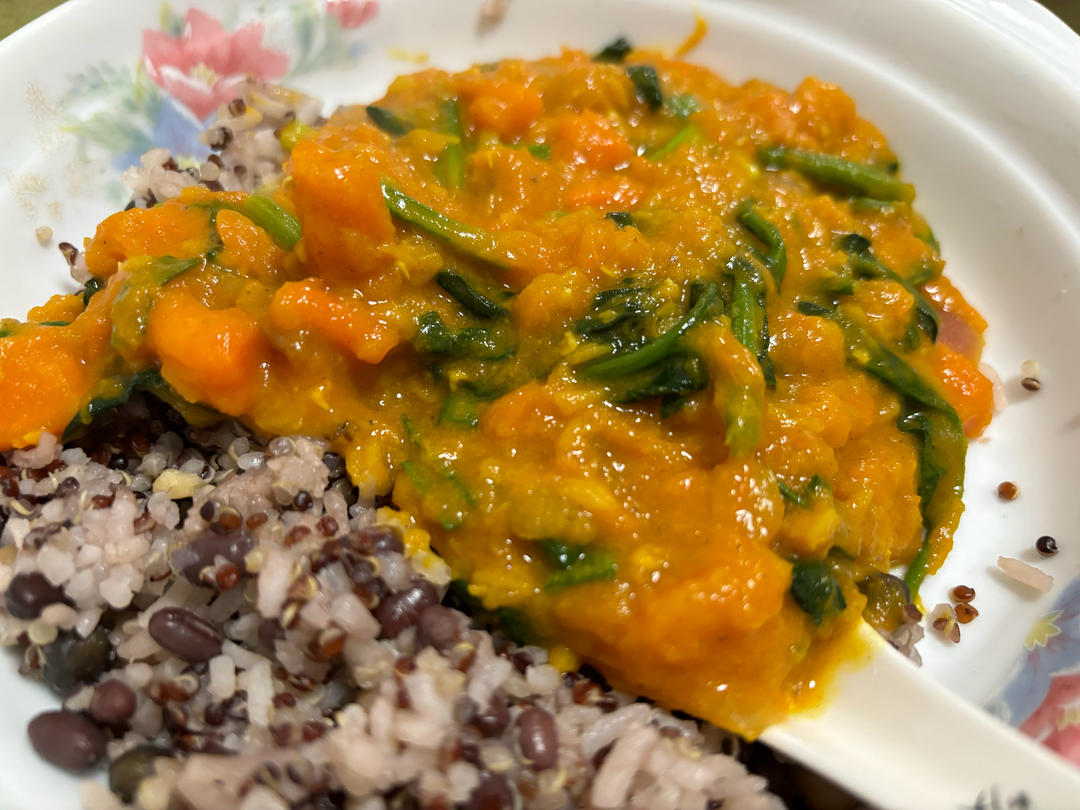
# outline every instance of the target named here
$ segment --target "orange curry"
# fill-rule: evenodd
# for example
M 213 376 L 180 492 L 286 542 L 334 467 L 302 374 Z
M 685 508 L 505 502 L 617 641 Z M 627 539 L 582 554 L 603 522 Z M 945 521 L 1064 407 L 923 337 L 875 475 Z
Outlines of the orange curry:
M 148 389 L 196 420 L 227 413 L 264 434 L 306 433 L 329 439 L 365 497 L 387 494 L 426 531 L 480 607 L 527 620 L 527 631 L 565 666 L 588 660 L 617 685 L 749 735 L 818 697 L 821 679 L 836 662 L 855 654 L 851 630 L 862 615 L 888 631 L 925 574 L 941 564 L 960 516 L 965 438 L 982 432 L 991 416 L 991 385 L 978 369 L 984 322 L 943 275 L 937 245 L 884 138 L 839 88 L 810 77 L 791 93 L 758 81 L 734 87 L 704 68 L 616 45 L 595 56 L 575 51 L 533 62 L 511 60 L 451 74 L 431 69 L 398 78 L 378 105 L 344 108 L 317 130 L 291 124 L 280 135 L 290 155 L 283 185 L 251 195 L 192 189 L 161 205 L 114 214 L 85 243 L 92 280 L 84 294 L 57 296 L 0 332 L 0 448 L 32 445 L 42 431 L 69 433 L 136 388 Z M 907 586 L 884 572 L 905 565 Z

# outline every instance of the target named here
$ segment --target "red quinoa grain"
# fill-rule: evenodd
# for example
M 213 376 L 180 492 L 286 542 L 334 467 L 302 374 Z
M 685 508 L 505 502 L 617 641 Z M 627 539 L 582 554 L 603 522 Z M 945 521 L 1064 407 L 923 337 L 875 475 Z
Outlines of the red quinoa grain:
M 997 486 L 997 493 L 999 498 L 1006 501 L 1011 501 L 1016 499 L 1019 495 L 1019 487 L 1013 481 L 1004 481 Z

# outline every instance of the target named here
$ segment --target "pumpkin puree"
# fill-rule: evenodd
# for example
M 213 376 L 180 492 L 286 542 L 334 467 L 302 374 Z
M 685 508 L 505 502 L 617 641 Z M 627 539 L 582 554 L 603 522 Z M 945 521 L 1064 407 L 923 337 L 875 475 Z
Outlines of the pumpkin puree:
M 239 418 L 261 433 L 322 435 L 345 456 L 352 479 L 365 496 L 388 495 L 431 533 L 433 544 L 485 608 L 518 608 L 541 643 L 564 645 L 620 686 L 751 736 L 783 715 L 819 701 L 822 679 L 837 662 L 856 655 L 851 630 L 862 614 L 891 629 L 906 594 L 882 573 L 914 562 L 910 585 L 940 565 L 961 512 L 964 436 L 979 435 L 991 419 L 991 385 L 977 368 L 985 323 L 941 273 L 943 262 L 884 138 L 838 87 L 809 77 L 791 93 L 756 80 L 735 87 L 703 68 L 642 51 L 606 62 L 569 49 L 555 58 L 480 66 L 455 74 L 429 70 L 397 79 L 377 108 L 347 107 L 294 144 L 282 187 L 263 191 L 262 210 L 299 225 L 300 241 L 282 237 L 238 195 L 189 188 L 174 200 L 109 216 L 86 243 L 87 265 L 100 284 L 91 296 L 57 296 L 21 324 L 6 320 L 0 346 L 0 448 L 31 445 L 43 430 L 61 435 L 142 373 L 150 390 Z M 812 153 L 870 172 L 876 185 L 802 166 L 799 156 Z

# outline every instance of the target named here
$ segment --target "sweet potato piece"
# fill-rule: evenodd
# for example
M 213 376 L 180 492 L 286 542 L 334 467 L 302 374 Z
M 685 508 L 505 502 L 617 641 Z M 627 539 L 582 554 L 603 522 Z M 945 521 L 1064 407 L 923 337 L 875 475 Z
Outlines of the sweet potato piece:
M 249 413 L 255 404 L 263 379 L 262 366 L 268 361 L 271 349 L 267 339 L 253 318 L 238 307 L 211 310 L 182 288 L 167 288 L 159 294 L 149 318 L 146 342 L 160 361 L 162 376 L 181 397 L 190 401 L 206 403 L 224 413 L 237 416 Z
M 277 291 L 270 305 L 269 316 L 274 328 L 282 332 L 305 330 L 318 334 L 367 363 L 379 363 L 398 342 L 399 337 L 393 325 L 366 308 L 362 303 L 347 301 L 329 292 L 312 279 L 286 283 Z

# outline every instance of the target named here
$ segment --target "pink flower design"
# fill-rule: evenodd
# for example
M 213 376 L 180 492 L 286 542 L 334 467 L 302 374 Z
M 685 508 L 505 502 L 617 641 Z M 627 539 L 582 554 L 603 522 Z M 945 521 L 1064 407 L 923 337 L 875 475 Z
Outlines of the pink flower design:
M 327 0 L 326 9 L 328 13 L 336 17 L 342 27 L 347 29 L 359 27 L 374 17 L 377 12 L 378 6 L 377 0 Z
M 1080 726 L 1072 720 L 1080 706 L 1080 673 L 1057 673 L 1052 677 L 1049 689 L 1043 701 L 1019 727 L 1020 731 L 1034 738 L 1071 761 L 1080 764 Z
M 178 38 L 159 31 L 144 30 L 142 55 L 143 61 L 152 80 L 170 95 L 189 109 L 199 120 L 203 120 L 222 104 L 232 100 L 249 74 L 263 80 L 281 77 L 288 68 L 288 55 L 262 46 L 263 24 L 255 22 L 242 26 L 230 34 L 218 20 L 193 7 L 186 13 L 184 30 Z

